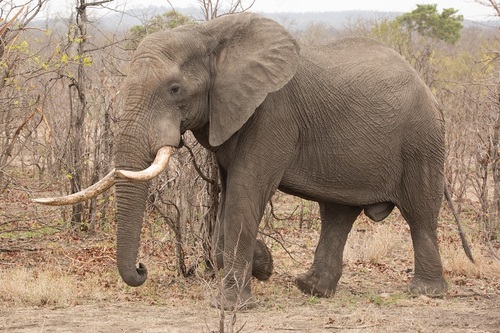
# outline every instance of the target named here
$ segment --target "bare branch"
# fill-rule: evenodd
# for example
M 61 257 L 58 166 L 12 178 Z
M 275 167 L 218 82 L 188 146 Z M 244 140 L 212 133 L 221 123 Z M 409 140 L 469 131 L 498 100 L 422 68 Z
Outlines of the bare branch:
M 496 16 L 500 17 L 500 2 L 493 0 L 475 0 L 475 2 L 486 7 L 490 7 L 496 12 Z
M 215 184 L 215 182 L 214 180 L 209 178 L 208 176 L 204 174 L 199 165 L 196 161 L 196 158 L 192 148 L 185 144 L 184 144 L 190 155 L 191 156 L 193 165 L 199 176 L 205 181 L 211 184 Z
M 248 11 L 255 3 L 255 0 L 252 0 L 248 5 L 244 5 L 244 0 L 231 0 L 228 5 L 226 10 L 223 9 L 224 1 L 216 0 L 215 1 L 209 0 L 199 0 L 197 1 L 202 10 L 205 20 L 210 20 L 222 15 Z

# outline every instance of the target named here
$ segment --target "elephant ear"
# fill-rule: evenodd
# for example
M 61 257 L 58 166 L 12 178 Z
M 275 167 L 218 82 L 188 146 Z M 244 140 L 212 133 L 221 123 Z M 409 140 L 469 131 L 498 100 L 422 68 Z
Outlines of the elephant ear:
M 212 87 L 210 93 L 210 118 L 209 141 L 211 146 L 219 146 L 240 129 L 264 100 L 269 93 L 279 90 L 293 77 L 297 69 L 299 54 L 299 47 L 295 39 L 280 25 L 274 21 L 252 13 L 244 13 L 224 16 L 206 23 L 206 29 L 214 37 L 211 57 L 212 75 Z

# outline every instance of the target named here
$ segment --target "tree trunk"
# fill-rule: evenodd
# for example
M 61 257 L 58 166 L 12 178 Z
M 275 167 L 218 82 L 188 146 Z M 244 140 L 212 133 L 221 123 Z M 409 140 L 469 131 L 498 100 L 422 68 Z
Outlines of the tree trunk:
M 203 246 L 209 267 L 211 267 L 212 253 L 212 240 L 217 220 L 220 202 L 219 195 L 220 191 L 219 176 L 219 168 L 214 153 L 206 151 L 206 164 L 208 168 L 208 175 L 210 179 L 206 188 L 207 194 L 205 206 L 208 207 L 208 212 L 205 214 L 203 224 Z
M 487 239 L 494 239 L 496 234 L 499 229 L 498 219 L 500 212 L 500 156 L 498 156 L 499 151 L 500 147 L 500 94 L 499 92 L 497 103 L 497 110 L 495 122 L 493 130 L 493 136 L 491 144 L 492 177 L 494 182 L 493 195 L 493 201 L 490 207 L 490 214 L 489 218 L 485 227 L 486 235 Z

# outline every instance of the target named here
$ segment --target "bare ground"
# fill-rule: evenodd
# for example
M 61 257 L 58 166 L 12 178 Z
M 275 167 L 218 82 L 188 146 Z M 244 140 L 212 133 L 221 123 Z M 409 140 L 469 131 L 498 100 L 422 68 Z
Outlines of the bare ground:
M 492 294 L 480 293 L 470 290 L 438 299 L 423 297 L 396 299 L 390 292 L 368 297 L 364 295 L 355 295 L 344 286 L 334 299 L 312 301 L 307 297 L 293 297 L 279 307 L 271 307 L 262 306 L 255 310 L 236 313 L 235 331 L 243 326 L 242 332 L 488 332 L 500 332 L 500 296 L 498 292 Z M 105 302 L 57 308 L 8 307 L 0 309 L 0 330 L 6 332 L 219 332 L 219 311 L 208 307 L 205 301 L 173 306 L 160 306 L 129 302 Z M 226 311 L 226 332 L 230 331 L 228 326 L 233 314 Z M 379 302 L 372 301 L 375 296 L 382 298 Z M 356 287 L 353 281 L 348 287 Z

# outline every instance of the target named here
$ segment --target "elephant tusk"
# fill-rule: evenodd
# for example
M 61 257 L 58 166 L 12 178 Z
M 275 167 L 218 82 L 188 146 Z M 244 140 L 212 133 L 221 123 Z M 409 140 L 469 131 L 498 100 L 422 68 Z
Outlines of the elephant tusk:
M 167 167 L 173 148 L 169 146 L 159 148 L 155 159 L 149 167 L 141 171 L 118 170 L 114 169 L 96 183 L 81 191 L 66 196 L 58 197 L 49 197 L 32 199 L 33 202 L 46 205 L 59 206 L 70 205 L 84 201 L 97 196 L 105 191 L 115 184 L 116 178 L 120 178 L 132 180 L 143 181 L 149 180 L 159 175 Z
M 143 170 L 139 171 L 120 170 L 116 170 L 116 177 L 121 178 L 132 180 L 141 181 L 146 181 L 154 178 L 166 169 L 171 155 L 173 151 L 173 148 L 169 146 L 166 146 L 159 149 L 155 158 L 152 164 L 147 168 Z
M 40 198 L 32 199 L 33 202 L 46 205 L 56 206 L 60 206 L 69 205 L 84 201 L 97 196 L 105 191 L 115 184 L 115 177 L 116 171 L 113 169 L 104 177 L 96 183 L 85 189 L 76 193 L 70 195 L 59 197 L 52 197 Z

